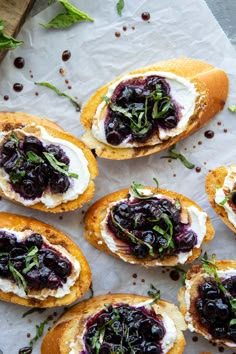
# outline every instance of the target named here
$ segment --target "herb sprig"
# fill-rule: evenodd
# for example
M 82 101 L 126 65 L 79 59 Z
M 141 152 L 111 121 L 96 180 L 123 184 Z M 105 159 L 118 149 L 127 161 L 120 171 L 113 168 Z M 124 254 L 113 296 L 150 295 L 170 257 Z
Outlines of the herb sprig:
M 233 113 L 236 113 L 236 105 L 232 105 L 228 107 L 228 110 Z
M 236 190 L 232 190 L 219 204 L 219 205 L 224 206 L 232 197 L 235 192 L 236 194 Z
M 45 28 L 64 28 L 69 27 L 76 23 L 83 21 L 87 21 L 94 22 L 94 20 L 87 14 L 83 12 L 73 5 L 67 0 L 59 0 L 59 3 L 64 7 L 65 11 L 64 13 L 60 13 L 55 17 L 45 24 L 40 24 Z
M 124 4 L 124 0 L 118 0 L 117 4 L 116 5 L 117 12 L 119 15 L 120 17 L 122 14 L 122 12 L 124 8 L 125 2 Z
M 57 160 L 53 154 L 45 152 L 43 152 L 43 154 L 46 158 L 50 165 L 57 171 L 61 173 L 66 175 L 67 176 L 78 179 L 79 177 L 79 175 L 75 173 L 71 172 L 68 172 L 68 165 Z
M 149 304 L 151 305 L 156 304 L 160 299 L 160 290 L 159 290 L 152 284 L 150 284 L 150 290 L 148 290 L 147 295 L 153 298 L 153 301 Z
M 45 327 L 48 323 L 49 322 L 47 318 L 46 320 L 42 321 L 39 325 L 36 325 L 36 333 L 34 337 L 30 340 L 29 344 L 32 348 L 33 346 L 38 339 L 44 334 L 44 331 Z
M 176 145 L 174 143 L 173 147 L 172 145 L 168 151 L 169 154 L 161 157 L 162 158 L 178 159 L 182 162 L 185 167 L 189 169 L 193 169 L 195 166 L 194 164 L 189 161 L 188 161 L 186 157 L 180 153 L 175 152 L 177 151 L 172 151 L 175 149 Z
M 23 44 L 25 42 L 17 40 L 14 38 L 3 33 L 4 25 L 2 20 L 0 20 L 0 50 L 5 49 L 14 49 Z

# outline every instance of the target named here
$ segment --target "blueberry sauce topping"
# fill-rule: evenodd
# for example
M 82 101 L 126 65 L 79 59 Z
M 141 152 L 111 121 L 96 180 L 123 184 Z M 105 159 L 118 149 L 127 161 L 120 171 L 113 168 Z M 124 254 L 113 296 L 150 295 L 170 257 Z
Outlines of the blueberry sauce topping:
M 177 126 L 179 119 L 179 109 L 175 101 L 171 98 L 169 85 L 165 79 L 161 77 L 153 75 L 145 78 L 134 78 L 121 82 L 115 89 L 111 98 L 103 97 L 108 104 L 107 115 L 105 121 L 105 131 L 107 142 L 112 145 L 116 146 L 120 144 L 125 140 L 132 142 L 142 143 L 147 141 L 160 127 L 166 129 L 171 129 Z
M 70 173 L 68 172 L 70 160 L 60 146 L 51 144 L 44 146 L 42 142 L 35 136 L 26 136 L 20 139 L 13 131 L 10 136 L 4 140 L 0 148 L 0 166 L 8 174 L 11 187 L 15 192 L 25 199 L 33 199 L 41 197 L 44 191 L 48 189 L 53 193 L 63 193 L 67 191 L 70 186 L 70 177 L 79 178 L 76 174 Z
M 0 230 L 0 277 L 10 280 L 24 289 L 26 293 L 30 290 L 52 289 L 56 289 L 62 286 L 66 281 L 72 270 L 71 262 L 65 257 L 60 254 L 57 250 L 45 243 L 41 235 L 37 233 L 33 233 L 25 239 L 21 241 L 18 241 L 15 235 L 7 231 Z
M 208 331 L 215 339 L 227 339 L 232 341 L 236 343 L 236 321 L 234 311 L 232 307 L 231 302 L 228 295 L 220 289 L 215 280 L 208 279 L 199 285 L 199 296 L 195 303 L 200 322 Z M 230 295 L 234 298 L 236 297 L 236 275 L 221 281 L 224 287 Z
M 137 308 L 129 306 L 128 304 L 121 304 L 117 306 L 105 305 L 106 309 L 93 316 L 88 322 L 86 328 L 86 332 L 84 336 L 84 340 L 86 351 L 83 351 L 83 354 L 93 354 L 97 353 L 101 354 L 118 353 L 125 353 L 129 354 L 133 353 L 140 354 L 146 353 L 155 354 L 162 354 L 163 352 L 161 342 L 166 332 L 163 323 L 154 312 L 142 307 Z
M 137 198 L 125 200 L 117 204 L 112 207 L 108 216 L 107 223 L 109 229 L 115 237 L 124 242 L 128 245 L 130 254 L 139 259 L 160 259 L 167 256 L 176 255 L 180 252 L 190 252 L 197 243 L 197 235 L 190 227 L 189 222 L 181 223 L 181 206 L 178 200 L 170 200 L 163 197 L 158 197 L 153 195 L 148 198 L 142 199 Z

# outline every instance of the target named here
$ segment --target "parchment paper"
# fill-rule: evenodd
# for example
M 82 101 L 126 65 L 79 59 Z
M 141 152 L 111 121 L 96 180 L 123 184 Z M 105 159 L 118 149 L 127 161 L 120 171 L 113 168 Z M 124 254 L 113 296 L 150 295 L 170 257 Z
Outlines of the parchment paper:
M 65 92 L 78 97 L 78 101 L 83 105 L 94 91 L 120 74 L 160 60 L 184 56 L 205 60 L 225 70 L 230 77 L 230 95 L 225 107 L 236 103 L 235 69 L 236 53 L 204 2 L 200 0 L 158 0 L 145 0 L 126 1 L 122 17 L 117 16 L 114 0 L 101 1 L 81 0 L 78 6 L 95 19 L 95 23 L 81 23 L 65 30 L 46 30 L 38 24 L 46 22 L 58 13 L 61 7 L 55 4 L 26 23 L 18 36 L 25 44 L 14 51 L 8 53 L 0 68 L 0 110 L 22 111 L 50 118 L 79 138 L 82 133 L 79 114 L 67 99 L 58 96 L 48 89 L 34 85 L 34 81 L 49 81 Z M 169 162 L 160 158 L 164 153 L 128 161 L 113 161 L 98 159 L 100 175 L 96 180 L 96 192 L 93 202 L 108 193 L 130 185 L 133 180 L 140 183 L 152 185 L 152 177 L 158 178 L 161 187 L 175 190 L 193 199 L 211 216 L 216 232 L 214 240 L 205 248 L 210 254 L 215 252 L 218 259 L 235 259 L 235 235 L 219 219 L 209 205 L 204 190 L 204 179 L 209 170 L 221 165 L 226 165 L 235 162 L 235 138 L 236 116 L 225 109 L 206 126 L 177 145 L 177 150 L 185 154 L 202 171 L 188 170 L 178 161 Z M 93 274 L 93 286 L 95 295 L 110 292 L 126 292 L 146 295 L 151 283 L 161 290 L 162 298 L 177 303 L 176 295 L 182 281 L 172 281 L 167 270 L 161 268 L 145 269 L 122 262 L 96 250 L 83 239 L 83 214 L 87 207 L 64 215 L 53 215 L 32 210 L 1 200 L 0 210 L 7 211 L 38 218 L 55 226 L 69 235 L 80 247 L 89 261 Z M 31 333 L 31 339 L 35 332 L 35 325 L 54 313 L 53 320 L 64 309 L 52 309 L 40 314 L 33 314 L 25 318 L 21 316 L 27 309 L 20 306 L 1 302 L 0 307 L 0 350 L 5 354 L 16 354 L 21 347 L 28 345 L 27 333 Z M 184 353 L 194 354 L 204 350 L 217 353 L 219 349 L 200 337 L 196 343 L 192 341 L 193 334 L 186 332 L 187 346 Z M 25 67 L 21 70 L 15 68 L 12 61 L 19 56 L 25 57 Z M 61 57 L 62 51 L 69 49 L 72 55 L 69 61 L 62 62 Z M 12 85 L 17 82 L 21 83 L 25 86 L 21 93 L 13 92 Z M 205 139 L 204 132 L 209 129 L 213 130 L 215 134 L 214 139 Z M 150 12 L 151 17 L 149 22 L 142 21 L 141 13 L 145 11 Z M 32 353 L 40 353 L 40 340 Z M 58 73 L 60 68 L 64 68 L 66 72 L 65 77 Z M 4 95 L 10 96 L 8 101 L 3 100 Z M 120 38 L 115 36 L 115 32 L 120 32 Z M 233 353 L 229 349 L 224 353 Z M 69 79 L 69 85 L 64 81 Z M 123 26 L 128 27 L 125 32 Z

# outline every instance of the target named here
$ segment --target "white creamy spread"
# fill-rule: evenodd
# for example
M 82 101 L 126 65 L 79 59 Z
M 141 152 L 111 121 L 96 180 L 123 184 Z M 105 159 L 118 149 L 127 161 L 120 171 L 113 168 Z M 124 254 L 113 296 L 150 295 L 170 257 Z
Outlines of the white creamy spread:
M 87 189 L 90 178 L 90 174 L 88 168 L 88 162 L 85 157 L 83 151 L 75 145 L 70 142 L 69 141 L 54 137 L 47 132 L 42 126 L 36 126 L 32 124 L 40 134 L 32 134 L 39 138 L 44 145 L 54 144 L 55 145 L 59 145 L 63 150 L 70 160 L 69 171 L 78 174 L 79 178 L 70 178 L 70 185 L 68 189 L 65 193 L 52 193 L 48 188 L 45 190 L 40 198 L 30 199 L 26 199 L 22 197 L 12 189 L 9 180 L 9 175 L 5 172 L 3 168 L 0 168 L 0 187 L 8 198 L 16 200 L 26 206 L 34 205 L 39 202 L 43 203 L 48 208 L 53 208 L 61 204 L 75 199 Z M 14 131 L 17 135 L 17 131 L 26 136 L 33 135 L 23 129 L 15 129 Z M 4 137 L 10 132 L 5 132 L 0 134 L 0 144 Z
M 227 176 L 225 177 L 223 186 L 220 188 L 216 189 L 215 200 L 215 202 L 219 205 L 225 199 L 226 195 L 224 192 L 225 191 L 229 193 L 234 189 L 234 185 L 236 184 L 236 164 L 229 166 Z M 223 206 L 227 214 L 229 220 L 236 228 L 236 214 L 231 207 L 227 201 Z
M 54 250 L 59 252 L 62 256 L 66 258 L 71 262 L 72 268 L 71 274 L 67 278 L 66 282 L 61 284 L 63 285 L 56 289 L 50 289 L 46 288 L 41 290 L 29 290 L 27 294 L 25 293 L 24 289 L 19 287 L 16 283 L 10 280 L 6 279 L 0 277 L 0 287 L 1 291 L 7 293 L 11 292 L 23 298 L 33 298 L 43 300 L 50 296 L 57 298 L 61 298 L 70 293 L 70 288 L 74 285 L 80 274 L 80 268 L 81 270 L 80 264 L 77 259 L 73 256 L 63 247 L 59 245 L 50 244 L 47 239 L 42 235 L 43 240 L 44 244 L 50 247 Z M 15 235 L 18 242 L 22 242 L 32 234 L 35 232 L 31 230 L 27 230 L 20 232 L 3 228 L 0 231 L 7 231 Z
M 143 74 L 138 74 L 128 75 L 124 76 L 110 85 L 106 94 L 109 99 L 112 95 L 116 87 L 123 81 L 135 78 L 141 77 L 145 78 L 154 75 L 159 76 L 164 78 L 170 87 L 170 95 L 173 100 L 179 105 L 180 109 L 180 119 L 176 127 L 171 129 L 164 129 L 159 126 L 159 138 L 149 144 L 154 145 L 161 143 L 162 141 L 180 134 L 185 130 L 188 123 L 189 119 L 192 115 L 194 113 L 196 100 L 198 94 L 195 87 L 193 83 L 186 79 L 173 73 L 169 72 L 150 71 Z M 105 129 L 104 125 L 106 113 L 106 103 L 104 100 L 97 108 L 93 121 L 92 129 L 92 133 L 96 139 L 106 144 L 111 145 L 106 141 Z M 120 144 L 115 147 L 118 148 L 125 148 L 132 147 L 141 145 L 134 142 L 130 143 L 128 138 Z
M 161 313 L 160 313 L 162 317 L 161 321 L 162 321 L 166 332 L 162 340 L 160 341 L 163 353 L 164 354 L 168 353 L 170 349 L 174 346 L 175 341 L 177 337 L 177 331 L 174 322 L 170 317 L 170 316 L 165 313 L 162 310 Z M 86 328 L 85 327 L 82 333 L 82 334 L 78 336 L 68 344 L 70 349 L 69 354 L 78 354 L 79 346 L 79 345 L 83 340 L 83 338 L 86 332 Z M 150 300 L 146 301 L 146 302 L 134 305 L 135 308 L 142 307 L 146 307 L 149 311 L 150 309 Z M 158 316 L 158 310 L 159 309 L 155 310 L 155 311 Z M 158 308 L 158 303 L 154 306 Z M 83 350 L 86 350 L 84 346 Z
M 191 206 L 187 208 L 190 223 L 190 227 L 197 235 L 197 242 L 194 248 L 200 248 L 205 235 L 206 235 L 206 226 L 207 214 L 194 206 Z M 119 252 L 120 250 L 117 244 L 117 240 L 107 226 L 107 222 L 111 209 L 114 205 L 119 204 L 123 201 L 127 201 L 127 199 L 123 199 L 109 204 L 106 215 L 101 224 L 101 235 L 109 249 L 114 253 L 119 253 L 120 258 L 126 261 L 126 256 Z M 192 250 L 187 252 L 179 252 L 177 255 L 179 265 L 180 264 L 184 264 L 187 260 L 192 254 Z M 139 189 L 139 193 L 141 193 L 144 195 L 152 195 L 151 191 L 147 189 Z M 154 197 L 159 198 L 164 198 L 169 199 L 164 195 L 158 194 L 154 194 Z M 130 199 L 131 201 L 135 198 L 131 188 L 130 192 L 131 196 Z M 156 260 L 156 265 L 161 265 L 162 263 L 160 261 Z
M 193 319 L 190 313 L 191 300 L 190 291 L 194 281 L 186 279 L 185 284 L 185 289 L 186 287 L 185 294 L 185 304 L 187 312 L 186 311 L 185 320 L 186 322 L 190 331 L 193 332 L 195 331 L 195 328 L 193 324 Z M 236 269 L 230 268 L 231 269 L 223 270 L 217 270 L 217 273 L 220 278 L 226 279 L 236 275 Z M 229 347 L 235 347 L 235 343 L 234 342 L 225 340 L 224 343 Z M 209 334 L 206 335 L 204 332 L 200 332 L 204 337 L 208 339 L 213 337 Z M 211 276 L 210 275 L 206 273 L 203 278 L 208 278 Z

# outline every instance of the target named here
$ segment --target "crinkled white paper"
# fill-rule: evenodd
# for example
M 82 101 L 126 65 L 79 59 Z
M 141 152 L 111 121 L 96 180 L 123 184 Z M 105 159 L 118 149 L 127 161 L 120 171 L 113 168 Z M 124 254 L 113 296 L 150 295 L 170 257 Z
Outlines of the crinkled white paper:
M 126 0 L 122 17 L 118 17 L 115 6 L 116 1 L 88 0 L 80 0 L 79 7 L 95 19 L 95 23 L 83 22 L 68 29 L 56 30 L 46 30 L 38 24 L 46 22 L 57 14 L 61 8 L 59 4 L 55 4 L 26 23 L 18 36 L 25 44 L 7 55 L 0 67 L 0 110 L 23 111 L 40 116 L 48 117 L 79 138 L 83 132 L 80 122 L 80 115 L 67 99 L 58 96 L 47 88 L 35 86 L 34 81 L 46 81 L 55 85 L 64 92 L 77 97 L 82 106 L 94 91 L 102 85 L 123 73 L 165 59 L 186 56 L 207 61 L 225 70 L 230 77 L 230 95 L 225 107 L 236 103 L 235 67 L 236 53 L 203 0 L 158 0 Z M 224 108 L 207 126 L 177 145 L 177 149 L 202 170 L 198 173 L 187 169 L 178 161 L 169 162 L 160 158 L 164 153 L 138 159 L 123 161 L 98 160 L 100 174 L 96 181 L 96 193 L 93 201 L 113 191 L 129 186 L 132 181 L 152 185 L 154 177 L 158 178 L 161 187 L 175 190 L 193 199 L 211 216 L 216 232 L 215 238 L 205 249 L 210 253 L 216 253 L 219 259 L 235 259 L 235 235 L 219 219 L 209 205 L 204 190 L 205 177 L 209 170 L 221 165 L 235 163 L 235 138 L 236 116 Z M 55 226 L 70 236 L 84 252 L 92 269 L 95 295 L 110 292 L 122 292 L 146 294 L 151 283 L 161 290 L 162 298 L 177 303 L 176 294 L 182 282 L 170 280 L 168 271 L 161 268 L 147 269 L 125 263 L 102 253 L 90 246 L 83 238 L 83 213 L 87 208 L 62 215 L 53 215 L 36 211 L 2 200 L 0 204 L 0 210 L 12 212 L 37 218 Z M 22 315 L 27 309 L 17 305 L 0 302 L 0 350 L 5 354 L 16 354 L 21 347 L 28 345 L 27 333 L 35 334 L 35 326 L 55 311 L 59 314 L 62 309 L 52 309 L 42 314 L 34 314 L 22 319 Z M 204 350 L 217 353 L 218 349 L 200 337 L 196 343 L 192 341 L 193 334 L 186 331 L 187 345 L 184 353 L 195 354 Z M 25 57 L 25 67 L 21 70 L 15 68 L 12 61 L 19 56 Z M 61 55 L 64 50 L 70 50 L 72 54 L 70 60 L 66 62 L 61 61 Z M 17 82 L 21 83 L 25 86 L 21 93 L 13 92 L 12 85 Z M 204 132 L 209 129 L 213 130 L 215 134 L 214 139 L 205 139 Z M 144 11 L 152 14 L 149 22 L 142 21 L 141 15 Z M 40 340 L 35 347 L 33 353 L 40 353 Z M 61 67 L 66 71 L 65 77 L 58 73 Z M 3 100 L 4 95 L 10 96 L 8 101 Z M 120 32 L 120 37 L 116 37 L 114 32 Z M 226 349 L 225 353 L 233 352 Z

